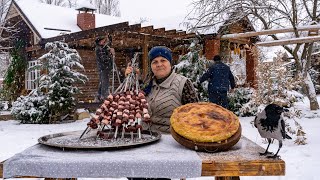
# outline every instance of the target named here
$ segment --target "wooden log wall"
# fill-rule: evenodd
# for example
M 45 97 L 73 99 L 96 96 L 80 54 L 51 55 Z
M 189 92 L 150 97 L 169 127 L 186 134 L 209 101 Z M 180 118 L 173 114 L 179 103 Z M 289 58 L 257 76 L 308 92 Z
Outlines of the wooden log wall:
M 82 93 L 77 96 L 79 102 L 92 102 L 97 94 L 98 89 L 99 77 L 97 67 L 95 51 L 94 50 L 86 49 L 77 49 L 77 50 L 80 55 L 82 59 L 82 62 L 81 62 L 85 69 L 84 70 L 78 69 L 76 70 L 86 75 L 89 79 L 85 84 L 81 84 L 81 83 L 77 84 Z M 121 77 L 123 78 L 124 69 L 126 65 L 127 61 L 127 54 L 126 54 L 122 52 L 116 52 L 116 56 L 115 61 L 116 65 L 122 76 Z M 109 78 L 110 76 L 109 84 L 109 88 L 111 88 L 112 78 L 112 73 L 110 70 Z M 119 86 L 119 84 L 117 80 L 116 79 L 115 88 Z

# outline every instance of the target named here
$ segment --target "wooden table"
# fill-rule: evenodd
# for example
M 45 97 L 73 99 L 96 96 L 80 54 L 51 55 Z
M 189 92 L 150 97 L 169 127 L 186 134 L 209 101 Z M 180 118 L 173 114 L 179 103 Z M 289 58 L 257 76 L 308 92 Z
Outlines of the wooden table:
M 216 179 L 239 179 L 239 176 L 285 176 L 285 162 L 280 159 L 272 159 L 264 157 L 259 155 L 259 152 L 264 152 L 265 150 L 260 146 L 248 139 L 242 136 L 240 143 L 235 146 L 234 149 L 225 152 L 213 153 L 206 153 L 198 152 L 198 154 L 202 160 L 202 176 L 216 176 Z
M 255 143 L 244 137 L 241 137 L 240 143 L 236 145 L 230 150 L 225 152 L 213 153 L 209 153 L 199 152 L 197 153 L 202 160 L 202 176 L 215 176 L 215 180 L 230 179 L 239 179 L 239 176 L 285 176 L 285 162 L 280 159 L 270 159 L 259 155 L 259 152 L 264 152 L 265 150 L 261 147 Z M 0 178 L 4 177 L 3 176 L 3 162 L 0 162 Z

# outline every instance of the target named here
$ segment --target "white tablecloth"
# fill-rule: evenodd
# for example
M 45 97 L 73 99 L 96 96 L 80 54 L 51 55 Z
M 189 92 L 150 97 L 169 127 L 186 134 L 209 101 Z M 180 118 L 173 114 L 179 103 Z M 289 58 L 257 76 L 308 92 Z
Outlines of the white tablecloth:
M 184 178 L 197 177 L 201 176 L 201 170 L 202 162 L 196 152 L 185 148 L 179 144 L 169 135 L 162 135 L 160 141 L 149 145 L 128 149 L 108 151 L 94 150 L 63 150 L 58 148 L 54 148 L 39 144 L 33 146 L 5 161 L 4 166 L 4 178 L 10 178 L 20 176 L 29 176 L 53 178 L 59 178 L 84 177 L 91 178 L 114 177 L 118 177 L 175 178 Z

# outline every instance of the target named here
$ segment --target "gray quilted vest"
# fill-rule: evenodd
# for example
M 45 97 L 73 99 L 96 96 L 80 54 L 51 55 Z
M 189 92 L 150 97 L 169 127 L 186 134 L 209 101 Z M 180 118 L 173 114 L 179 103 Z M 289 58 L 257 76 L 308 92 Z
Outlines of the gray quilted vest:
M 151 130 L 158 130 L 164 132 L 169 132 L 170 126 L 170 118 L 175 108 L 181 106 L 181 100 L 183 88 L 187 79 L 187 78 L 174 72 L 171 73 L 171 74 L 165 81 L 158 85 L 154 79 L 153 84 L 151 91 L 151 93 L 147 96 L 147 100 L 149 105 L 149 110 L 152 123 Z

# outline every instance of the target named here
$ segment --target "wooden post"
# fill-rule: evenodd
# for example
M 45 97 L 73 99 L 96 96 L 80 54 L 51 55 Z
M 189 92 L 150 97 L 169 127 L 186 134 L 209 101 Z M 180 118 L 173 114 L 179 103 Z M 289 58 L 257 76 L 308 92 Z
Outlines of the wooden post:
M 220 50 L 220 40 L 218 39 L 205 39 L 205 48 L 204 46 L 205 55 L 206 59 L 211 60 L 212 60 L 215 55 L 219 54 Z
M 306 26 L 298 27 L 295 29 L 291 27 L 287 28 L 275 29 L 270 29 L 259 31 L 240 33 L 230 34 L 222 35 L 221 38 L 222 39 L 238 38 L 245 37 L 250 37 L 262 35 L 275 34 L 280 33 L 284 33 L 298 31 L 318 31 L 320 28 L 320 26 L 318 25 L 308 25 L 310 26 Z
M 3 167 L 4 161 L 2 162 L 0 162 L 0 178 L 3 178 Z
M 149 36 L 147 35 L 145 35 L 144 38 L 143 42 L 143 46 L 142 53 L 143 53 L 142 60 L 142 75 L 143 79 L 145 78 L 149 70 L 148 55 L 149 40 Z
M 251 50 L 249 49 L 247 49 L 246 52 L 246 84 L 247 82 L 250 87 L 255 87 L 256 85 L 256 72 L 255 72 L 257 60 L 256 57 L 254 57 Z M 254 48 L 256 47 L 251 47 Z
M 320 41 L 320 36 L 310 36 L 306 37 L 292 38 L 291 39 L 279 40 L 269 41 L 256 43 L 256 45 L 261 46 L 267 46 L 265 47 L 275 46 L 286 45 L 290 44 L 305 43 L 309 43 L 313 42 Z

